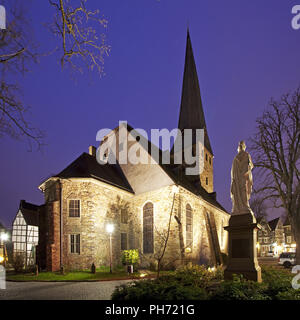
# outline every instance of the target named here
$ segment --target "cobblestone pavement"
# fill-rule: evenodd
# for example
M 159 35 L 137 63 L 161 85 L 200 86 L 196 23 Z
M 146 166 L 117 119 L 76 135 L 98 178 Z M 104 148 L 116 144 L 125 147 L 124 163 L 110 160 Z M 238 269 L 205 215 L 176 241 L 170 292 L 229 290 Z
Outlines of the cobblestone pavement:
M 0 290 L 0 300 L 109 300 L 113 291 L 116 286 L 129 282 L 131 280 L 121 280 L 117 281 L 86 282 L 14 282 L 6 281 L 6 290 Z

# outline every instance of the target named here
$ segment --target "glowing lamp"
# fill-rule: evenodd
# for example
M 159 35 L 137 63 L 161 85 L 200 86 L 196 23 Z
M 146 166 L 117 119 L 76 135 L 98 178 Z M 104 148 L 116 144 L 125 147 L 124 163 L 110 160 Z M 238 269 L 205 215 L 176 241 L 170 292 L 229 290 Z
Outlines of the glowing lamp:
M 3 241 L 7 241 L 8 239 L 8 234 L 6 233 L 2 233 L 1 236 L 1 240 Z
M 106 227 L 106 231 L 111 234 L 112 232 L 113 234 L 114 229 L 114 225 L 112 224 L 107 224 Z

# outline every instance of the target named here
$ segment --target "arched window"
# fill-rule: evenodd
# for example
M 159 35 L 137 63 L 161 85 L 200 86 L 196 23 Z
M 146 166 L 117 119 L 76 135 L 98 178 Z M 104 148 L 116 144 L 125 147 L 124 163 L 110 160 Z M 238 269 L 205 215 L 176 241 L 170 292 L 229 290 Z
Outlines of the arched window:
M 186 206 L 186 247 L 190 247 L 192 250 L 193 242 L 193 215 L 191 206 L 188 203 Z
M 145 254 L 154 252 L 153 237 L 153 205 L 150 201 L 144 205 L 143 210 L 143 253 Z

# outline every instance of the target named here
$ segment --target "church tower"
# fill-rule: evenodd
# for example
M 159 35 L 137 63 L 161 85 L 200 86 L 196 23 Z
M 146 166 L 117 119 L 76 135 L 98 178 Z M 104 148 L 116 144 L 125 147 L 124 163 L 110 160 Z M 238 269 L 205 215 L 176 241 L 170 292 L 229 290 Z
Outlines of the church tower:
M 185 129 L 193 129 L 193 135 L 195 135 L 194 129 L 204 129 L 204 169 L 200 176 L 189 176 L 188 178 L 196 185 L 200 183 L 205 190 L 210 193 L 214 192 L 213 175 L 213 153 L 210 142 L 207 129 L 203 108 L 198 78 L 189 31 L 188 30 L 187 36 L 185 63 L 183 81 L 181 103 L 178 129 L 182 131 Z

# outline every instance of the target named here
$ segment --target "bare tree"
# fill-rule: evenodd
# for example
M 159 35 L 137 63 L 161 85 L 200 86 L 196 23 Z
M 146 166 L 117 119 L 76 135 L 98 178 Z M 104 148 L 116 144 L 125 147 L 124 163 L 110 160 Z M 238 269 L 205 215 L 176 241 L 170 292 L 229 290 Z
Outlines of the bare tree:
M 257 218 L 263 218 L 267 219 L 268 216 L 266 203 L 265 202 L 263 198 L 257 195 L 254 195 L 250 200 L 250 206 L 256 217 Z
M 28 108 L 23 102 L 21 89 L 17 81 L 13 79 L 12 75 L 15 74 L 17 79 L 19 75 L 24 75 L 29 69 L 31 63 L 36 63 L 37 59 L 36 48 L 31 40 L 29 24 L 25 17 L 23 8 L 18 1 L 15 1 L 13 6 L 10 7 L 10 18 L 7 24 L 7 28 L 0 31 L 0 120 L 0 136 L 7 135 L 17 139 L 24 138 L 28 140 L 30 147 L 33 141 L 39 146 L 42 142 L 43 134 L 40 130 L 33 127 L 26 118 Z
M 277 101 L 272 99 L 269 104 L 269 107 L 257 121 L 257 129 L 255 134 L 251 141 L 251 148 L 255 166 L 259 169 L 257 175 L 261 181 L 259 185 L 264 186 L 256 190 L 264 199 L 272 200 L 274 207 L 283 207 L 290 219 L 297 246 L 297 264 L 300 264 L 300 168 L 300 87 L 291 94 L 285 94 Z
M 55 17 L 54 22 L 50 27 L 51 32 L 58 36 L 61 43 L 62 54 L 60 59 L 62 67 L 66 64 L 70 65 L 72 69 L 82 72 L 84 68 L 93 71 L 95 68 L 99 74 L 103 74 L 104 57 L 109 55 L 110 46 L 106 44 L 106 36 L 98 29 L 107 27 L 107 20 L 99 17 L 99 10 L 91 10 L 86 7 L 87 0 L 49 0 L 49 2 L 55 10 Z

